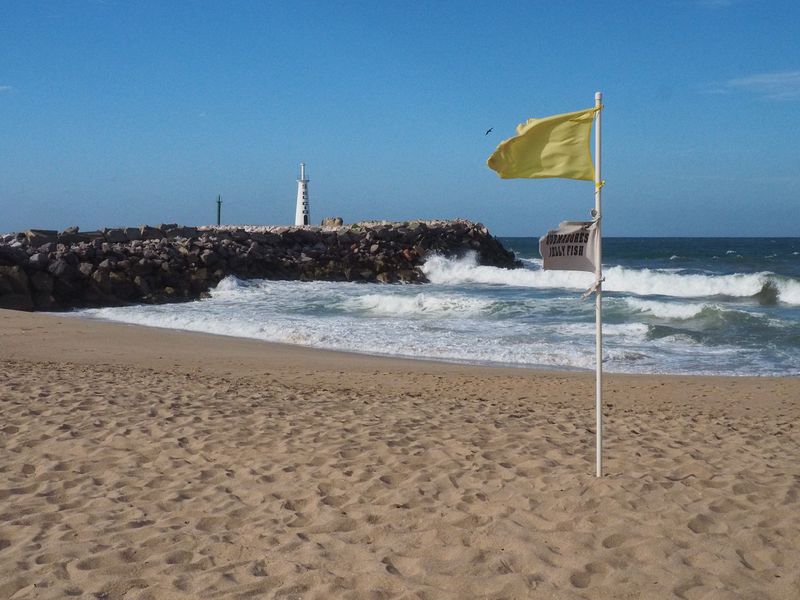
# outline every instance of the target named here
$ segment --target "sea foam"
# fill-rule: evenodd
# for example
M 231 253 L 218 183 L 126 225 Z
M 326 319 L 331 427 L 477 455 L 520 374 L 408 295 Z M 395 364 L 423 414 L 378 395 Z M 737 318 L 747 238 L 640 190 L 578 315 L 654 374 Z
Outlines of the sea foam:
M 663 296 L 679 298 L 699 298 L 721 296 L 736 298 L 755 297 L 772 285 L 777 291 L 777 300 L 789 304 L 800 304 L 800 281 L 778 277 L 768 272 L 715 275 L 684 273 L 674 269 L 633 269 L 620 266 L 613 266 L 604 270 L 604 290 L 614 292 L 629 293 L 641 296 Z M 525 261 L 526 268 L 512 270 L 478 265 L 475 255 L 470 255 L 456 260 L 436 256 L 429 259 L 422 268 L 431 283 L 447 285 L 470 283 L 527 287 L 542 289 L 555 288 L 571 290 L 585 290 L 593 283 L 593 273 L 570 271 L 545 271 L 532 261 Z

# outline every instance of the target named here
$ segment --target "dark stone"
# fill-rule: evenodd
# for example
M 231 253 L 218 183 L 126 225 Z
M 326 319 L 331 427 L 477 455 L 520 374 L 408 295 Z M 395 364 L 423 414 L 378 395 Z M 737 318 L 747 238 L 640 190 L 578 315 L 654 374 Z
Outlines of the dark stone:
M 111 291 L 118 298 L 126 300 L 132 297 L 135 293 L 136 289 L 133 283 L 126 274 L 118 271 L 114 271 L 109 274 Z
M 135 276 L 133 281 L 134 285 L 138 288 L 138 292 L 143 296 L 148 296 L 151 292 L 151 288 L 147 280 L 141 276 Z
M 4 294 L 0 295 L 0 309 L 18 310 L 25 311 L 33 311 L 35 307 L 31 295 L 28 293 L 13 293 L 9 294 Z
M 137 228 L 130 227 L 125 229 L 125 234 L 127 238 L 131 241 L 138 241 L 142 239 L 141 229 Z
M 19 266 L 0 266 L 0 295 L 5 294 L 23 294 L 28 293 L 28 287 L 29 279 L 24 269 Z
M 49 259 L 48 254 L 43 252 L 38 253 L 34 254 L 29 258 L 29 264 L 32 268 L 41 270 L 45 270 L 49 265 Z
M 106 241 L 110 243 L 116 243 L 125 242 L 129 241 L 124 229 L 104 229 L 103 232 Z
M 61 308 L 51 293 L 47 292 L 35 292 L 32 296 L 32 298 L 35 310 L 43 310 L 41 311 L 54 310 Z
M 98 241 L 102 241 L 105 239 L 103 233 L 95 230 L 96 231 L 81 232 L 74 234 L 74 239 L 69 243 L 80 242 L 86 242 L 90 243 Z
M 37 271 L 30 276 L 30 282 L 31 286 L 35 291 L 50 294 L 53 290 L 53 277 L 47 273 L 41 271 Z
M 83 234 L 76 231 L 74 232 L 69 232 L 66 230 L 58 234 L 58 243 L 68 245 L 75 243 L 79 243 L 86 240 Z
M 94 269 L 94 264 L 86 262 L 81 262 L 78 267 L 79 270 L 84 277 L 89 277 Z
M 158 240 L 164 238 L 164 233 L 160 229 L 151 227 L 146 225 L 140 226 L 140 236 L 142 240 Z
M 65 281 L 71 281 L 79 279 L 81 275 L 80 271 L 74 266 L 70 264 L 63 257 L 50 264 L 47 270 L 51 274 L 58 279 Z
M 212 267 L 218 264 L 222 261 L 221 257 L 217 253 L 212 250 L 204 250 L 200 256 L 200 259 L 203 264 L 209 267 Z
M 75 306 L 82 304 L 82 288 L 76 280 L 69 280 L 58 278 L 54 278 L 53 295 L 58 301 L 66 306 Z
M 178 238 L 182 238 L 189 239 L 197 238 L 199 234 L 197 228 L 193 227 L 172 227 L 166 231 L 166 237 L 170 239 Z
M 101 290 L 105 292 L 110 291 L 110 276 L 108 270 L 102 270 L 98 269 L 92 273 L 91 278 L 97 287 Z
M 0 245 L 0 265 L 5 266 L 21 266 L 27 264 L 29 260 L 27 253 L 19 247 Z
M 49 230 L 31 229 L 25 232 L 30 246 L 34 247 L 38 247 L 43 244 L 51 242 L 55 243 L 58 242 L 58 232 L 54 230 Z
M 147 275 L 153 272 L 155 268 L 155 264 L 153 260 L 147 258 L 143 258 L 135 263 L 131 264 L 131 271 L 136 275 Z

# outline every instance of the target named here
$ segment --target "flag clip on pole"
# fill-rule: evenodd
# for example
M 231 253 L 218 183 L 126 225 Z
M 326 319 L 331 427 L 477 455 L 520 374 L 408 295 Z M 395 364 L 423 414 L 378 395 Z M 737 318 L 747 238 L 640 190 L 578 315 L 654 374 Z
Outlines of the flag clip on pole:
M 595 128 L 595 208 L 593 212 L 593 217 L 596 221 L 597 232 L 596 241 L 595 293 L 596 340 L 596 477 L 603 477 L 603 425 L 602 402 L 602 286 L 603 279 L 602 272 L 602 246 L 601 225 L 602 221 L 601 204 L 601 191 L 604 183 L 601 177 L 601 132 L 602 92 L 595 92 L 596 119 Z

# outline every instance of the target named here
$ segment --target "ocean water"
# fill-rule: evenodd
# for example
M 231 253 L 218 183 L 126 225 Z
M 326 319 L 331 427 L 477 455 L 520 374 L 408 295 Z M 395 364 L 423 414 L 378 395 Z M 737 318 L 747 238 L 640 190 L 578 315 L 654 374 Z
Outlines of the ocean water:
M 224 279 L 212 292 L 212 297 L 191 303 L 82 310 L 77 313 L 85 317 L 366 353 L 484 364 L 576 369 L 594 369 L 594 297 L 582 301 L 581 294 L 592 283 L 593 273 L 542 270 L 535 238 L 500 238 L 505 246 L 515 251 L 525 266 L 519 270 L 478 266 L 473 255 L 456 261 L 432 256 L 423 267 L 431 283 L 423 285 L 400 285 Z M 759 375 L 800 375 L 800 238 L 605 238 L 604 243 L 604 367 L 608 372 Z

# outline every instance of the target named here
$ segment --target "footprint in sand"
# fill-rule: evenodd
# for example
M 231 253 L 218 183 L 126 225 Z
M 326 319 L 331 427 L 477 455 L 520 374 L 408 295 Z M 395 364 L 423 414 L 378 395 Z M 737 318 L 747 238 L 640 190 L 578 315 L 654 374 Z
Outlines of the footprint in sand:
M 716 513 L 727 513 L 741 508 L 735 502 L 726 498 L 712 502 L 709 506 L 709 510 L 710 510 Z
M 573 573 L 570 577 L 570 583 L 575 587 L 583 589 L 589 587 L 591 580 L 591 573 L 583 571 Z
M 73 597 L 78 597 L 83 595 L 83 590 L 80 588 L 75 587 L 71 587 L 63 590 L 63 591 L 66 596 Z
M 603 547 L 609 549 L 618 547 L 625 543 L 628 539 L 627 535 L 620 533 L 615 533 L 603 539 L 601 543 Z
M 585 565 L 583 571 L 574 572 L 570 577 L 570 583 L 575 587 L 583 589 L 590 586 L 592 577 L 595 575 L 601 576 L 606 574 L 608 570 L 607 566 L 601 562 L 592 562 Z
M 189 563 L 192 559 L 193 553 L 189 551 L 176 551 L 167 555 L 165 562 L 168 564 L 184 564 Z
M 96 557 L 90 557 L 79 562 L 75 565 L 77 569 L 82 570 L 92 570 L 96 569 L 100 567 L 102 562 L 100 558 Z
M 395 567 L 392 561 L 389 557 L 384 557 L 382 561 L 386 566 L 386 571 L 393 575 L 401 575 L 400 571 Z
M 699 514 L 689 521 L 687 525 L 694 533 L 720 533 L 720 527 L 713 518 L 705 514 Z

